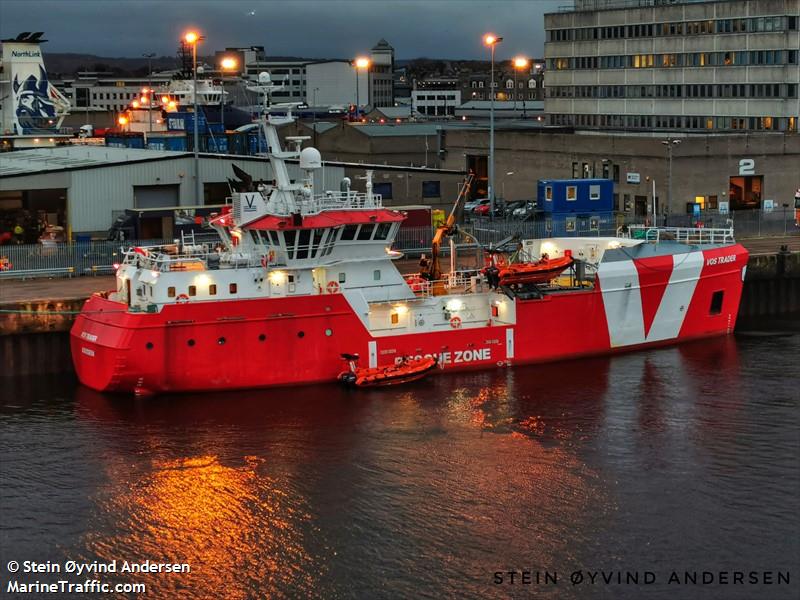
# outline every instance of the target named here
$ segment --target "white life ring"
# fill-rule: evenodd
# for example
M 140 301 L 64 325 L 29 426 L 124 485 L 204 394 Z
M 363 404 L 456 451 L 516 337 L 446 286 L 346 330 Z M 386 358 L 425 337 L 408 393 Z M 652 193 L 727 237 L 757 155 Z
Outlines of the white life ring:
M 180 304 L 185 304 L 189 302 L 189 296 L 186 294 L 181 294 L 176 297 L 175 303 Z
M 456 316 L 455 316 L 450 319 L 450 324 L 453 329 L 457 329 L 461 328 L 462 324 L 462 321 L 460 317 Z
M 333 294 L 339 293 L 340 289 L 339 284 L 335 281 L 329 281 L 326 287 L 328 293 Z

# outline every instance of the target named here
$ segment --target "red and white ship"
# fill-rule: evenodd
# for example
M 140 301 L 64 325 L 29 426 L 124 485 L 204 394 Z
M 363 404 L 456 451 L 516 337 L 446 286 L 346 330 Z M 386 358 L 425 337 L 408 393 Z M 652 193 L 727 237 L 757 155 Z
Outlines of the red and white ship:
M 316 193 L 313 172 L 321 166 L 319 153 L 313 148 L 280 151 L 276 126 L 292 118 L 290 109 L 287 116 L 265 115 L 263 125 L 276 185 L 233 194 L 232 209 L 212 222 L 223 242 L 216 248 L 193 243 L 130 249 L 118 270 L 116 290 L 91 296 L 71 331 L 72 356 L 80 382 L 99 391 L 150 393 L 264 387 L 336 381 L 343 368 L 342 353 L 359 354 L 367 367 L 378 367 L 410 357 L 434 356 L 444 371 L 497 368 L 643 348 L 732 333 L 736 320 L 748 255 L 746 249 L 734 242 L 732 229 L 634 229 L 618 237 L 561 238 L 522 240 L 520 254 L 532 261 L 547 253 L 551 260 L 570 255 L 579 262 L 578 274 L 543 284 L 490 287 L 480 272 L 450 272 L 432 284 L 410 286 L 395 266 L 390 248 L 404 215 L 383 205 L 367 177 L 366 194 L 348 190 Z M 292 184 L 284 160 L 298 157 L 306 179 Z

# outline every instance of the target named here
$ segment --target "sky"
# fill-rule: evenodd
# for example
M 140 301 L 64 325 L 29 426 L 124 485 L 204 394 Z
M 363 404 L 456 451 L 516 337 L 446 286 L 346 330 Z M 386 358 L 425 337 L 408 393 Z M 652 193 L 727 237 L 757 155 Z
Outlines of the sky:
M 489 30 L 505 38 L 495 54 L 499 60 L 520 54 L 539 59 L 543 51 L 543 14 L 572 3 L 568 0 L 169 0 L 0 0 L 0 39 L 14 37 L 22 31 L 43 31 L 48 42 L 44 47 L 45 52 L 68 52 L 115 57 L 138 57 L 147 52 L 173 56 L 181 34 L 193 25 L 207 37 L 200 55 L 235 46 L 264 46 L 267 55 L 296 56 L 311 58 L 350 58 L 367 52 L 383 37 L 395 48 L 396 60 L 423 57 L 438 58 L 486 59 L 489 53 L 481 43 L 481 36 Z

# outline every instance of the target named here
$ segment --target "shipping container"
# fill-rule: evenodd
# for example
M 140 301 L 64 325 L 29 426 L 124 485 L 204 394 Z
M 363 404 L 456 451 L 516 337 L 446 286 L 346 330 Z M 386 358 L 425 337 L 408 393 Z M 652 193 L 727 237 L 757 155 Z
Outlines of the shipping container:
M 614 210 L 613 191 L 614 186 L 613 181 L 606 179 L 564 179 L 562 180 L 539 180 L 537 194 L 537 209 L 546 213 L 573 213 L 577 214 L 610 212 Z

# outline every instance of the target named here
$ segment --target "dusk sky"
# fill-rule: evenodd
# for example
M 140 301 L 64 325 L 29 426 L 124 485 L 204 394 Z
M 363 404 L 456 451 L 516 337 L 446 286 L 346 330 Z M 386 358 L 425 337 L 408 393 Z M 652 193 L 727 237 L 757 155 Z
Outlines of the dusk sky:
M 496 53 L 499 59 L 520 54 L 541 58 L 543 46 L 543 14 L 572 3 L 567 0 L 395 0 L 281 0 L 174 0 L 170 2 L 143 0 L 0 0 L 0 34 L 3 38 L 14 37 L 22 31 L 44 31 L 47 40 L 44 51 L 86 53 L 112 57 L 137 57 L 146 52 L 174 56 L 180 34 L 191 26 L 197 27 L 207 38 L 202 53 L 210 54 L 227 46 L 263 45 L 268 55 L 289 55 L 313 58 L 348 58 L 367 51 L 382 37 L 393 45 L 398 59 L 422 57 L 479 59 L 488 56 L 480 41 L 482 34 L 491 30 L 506 38 Z

